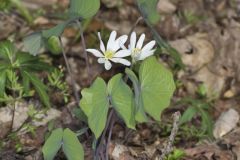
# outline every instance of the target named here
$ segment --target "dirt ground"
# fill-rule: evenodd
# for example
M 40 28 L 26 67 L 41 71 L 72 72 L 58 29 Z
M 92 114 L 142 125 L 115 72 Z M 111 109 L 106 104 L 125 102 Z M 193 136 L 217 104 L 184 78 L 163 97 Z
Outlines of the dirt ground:
M 121 123 L 115 125 L 109 150 L 109 154 L 112 159 L 126 160 L 137 159 L 156 159 L 168 141 L 173 121 L 172 114 L 177 111 L 183 113 L 191 104 L 177 103 L 182 99 L 188 97 L 206 103 L 210 106 L 209 113 L 214 122 L 213 137 L 195 134 L 201 131 L 201 117 L 195 116 L 191 122 L 180 126 L 174 142 L 174 148 L 182 150 L 185 154 L 181 159 L 186 160 L 240 160 L 240 129 L 239 125 L 240 99 L 240 0 L 159 0 L 157 8 L 161 18 L 160 22 L 155 25 L 156 30 L 167 42 L 179 52 L 186 67 L 182 69 L 171 68 L 169 64 L 173 63 L 171 56 L 164 50 L 158 53 L 159 60 L 171 69 L 174 75 L 177 86 L 171 105 L 162 115 L 162 121 L 158 123 L 153 121 L 138 125 L 135 131 L 126 129 Z M 54 26 L 63 20 L 60 15 L 68 8 L 68 0 L 22 0 L 23 4 L 33 13 L 34 21 L 30 26 L 17 10 L 12 9 L 8 12 L 0 12 L 0 40 L 10 39 L 14 40 L 19 48 L 23 48 L 23 38 L 30 33 Z M 97 30 L 108 35 L 110 31 L 115 30 L 120 34 L 128 34 L 137 20 L 141 16 L 133 0 L 101 0 L 101 9 L 93 19 L 86 26 L 84 34 L 88 48 L 98 47 Z M 25 159 L 30 160 L 42 160 L 41 147 L 44 142 L 44 136 L 48 129 L 48 124 L 36 127 L 36 136 L 29 133 L 22 133 L 18 135 L 22 145 L 20 153 L 15 151 L 16 142 L 12 141 L 3 142 L 5 146 L 0 152 L 0 159 L 5 160 Z M 86 67 L 79 30 L 74 25 L 64 30 L 63 39 L 64 45 L 79 90 L 90 85 L 89 76 Z M 71 113 L 76 106 L 71 102 L 75 99 L 70 86 L 70 99 L 68 103 L 64 103 L 61 97 L 57 93 L 50 95 L 54 110 L 54 116 L 58 117 L 55 121 L 55 127 L 68 127 L 76 131 L 83 127 L 81 121 Z M 90 79 L 94 80 L 95 76 L 100 76 L 107 80 L 117 71 L 124 71 L 120 65 L 114 66 L 112 70 L 107 72 L 97 62 L 93 56 L 89 56 L 90 68 Z M 86 160 L 92 159 L 93 152 L 91 146 L 92 136 L 84 135 L 80 140 L 84 147 Z M 65 66 L 64 60 L 61 55 L 53 55 L 44 51 L 42 55 L 55 66 Z M 139 34 L 146 33 L 148 40 L 153 37 L 144 21 L 140 21 L 134 30 Z M 231 114 L 227 115 L 224 124 L 220 122 L 219 117 L 232 109 L 238 118 L 231 120 Z M 0 138 L 4 133 L 9 124 L 0 122 Z M 204 86 L 205 98 L 199 96 L 199 86 Z M 23 106 L 29 103 L 38 103 L 38 98 L 23 102 Z M 71 86 L 71 80 L 66 71 L 65 81 Z M 59 153 L 56 159 L 64 159 L 63 153 Z M 19 113 L 23 112 L 20 108 Z

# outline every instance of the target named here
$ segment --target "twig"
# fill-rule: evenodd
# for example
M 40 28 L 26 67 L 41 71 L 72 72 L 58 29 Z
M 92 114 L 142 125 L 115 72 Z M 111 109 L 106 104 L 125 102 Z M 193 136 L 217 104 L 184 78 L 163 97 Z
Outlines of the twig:
M 173 123 L 173 127 L 171 131 L 167 145 L 162 149 L 162 153 L 160 157 L 157 157 L 157 160 L 163 160 L 166 156 L 167 155 L 173 151 L 173 146 L 174 140 L 177 134 L 179 127 L 179 120 L 181 115 L 180 112 L 175 112 L 173 115 L 173 119 L 174 119 Z
M 81 23 L 80 20 L 78 20 L 76 21 L 79 27 L 80 31 L 82 45 L 85 59 L 87 69 L 88 75 L 88 81 L 89 85 L 91 82 L 91 73 L 89 61 L 87 52 L 86 51 L 86 46 L 85 39 L 83 33 L 83 28 Z
M 74 94 L 76 101 L 76 103 L 79 103 L 80 99 L 80 97 L 76 87 L 76 85 L 77 87 L 76 82 L 73 76 L 68 60 L 64 49 L 61 37 L 59 37 L 60 43 L 62 49 L 62 53 L 64 58 L 68 73 L 70 76 L 71 81 L 73 89 Z

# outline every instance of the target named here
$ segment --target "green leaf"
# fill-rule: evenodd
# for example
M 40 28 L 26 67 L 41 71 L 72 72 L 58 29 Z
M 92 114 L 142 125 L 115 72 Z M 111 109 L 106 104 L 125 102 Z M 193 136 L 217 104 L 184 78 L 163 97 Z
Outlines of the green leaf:
M 169 106 L 171 97 L 173 96 L 173 93 L 175 89 L 175 85 L 174 81 L 173 76 L 170 71 L 166 69 L 163 65 L 160 64 L 154 56 L 152 56 L 144 60 L 140 67 L 139 73 L 139 77 L 141 85 L 141 95 L 142 97 L 144 110 L 156 120 L 160 120 L 160 115 L 163 110 L 167 107 Z
M 29 53 L 35 56 L 38 54 L 39 54 L 40 49 L 44 46 L 44 43 L 41 32 L 37 32 L 35 33 L 34 33 L 28 36 L 23 39 L 24 46 Z
M 53 131 L 52 132 L 50 136 L 45 143 L 42 149 L 43 154 L 44 156 L 44 160 L 53 160 L 55 156 L 60 148 L 62 144 L 63 131 L 62 128 L 58 128 L 60 129 L 56 129 Z
M 83 89 L 81 93 L 82 93 L 82 98 L 80 101 L 80 106 L 88 118 L 88 123 L 90 128 L 95 135 L 96 138 L 99 138 L 103 131 L 105 127 L 108 113 L 109 108 L 109 104 L 107 92 L 107 88 L 106 84 L 103 79 L 99 78 L 97 78 L 94 82 L 90 88 Z
M 143 107 L 143 103 L 142 98 L 140 92 L 141 92 L 140 89 L 140 83 L 137 77 L 133 71 L 127 68 L 126 68 L 125 72 L 132 82 L 133 84 L 135 97 L 134 100 L 135 104 L 134 102 L 135 110 L 135 117 L 136 121 L 141 123 L 149 121 L 148 120 L 147 115 L 146 115 Z
M 73 111 L 73 113 L 79 120 L 87 123 L 87 117 L 84 113 L 81 108 L 74 108 Z
M 22 80 L 24 93 L 27 95 L 29 95 L 30 87 L 30 80 L 28 76 L 27 76 L 21 71 Z
M 29 53 L 23 52 L 18 52 L 16 55 L 17 62 L 19 63 L 19 68 L 22 70 L 34 72 L 39 71 L 49 71 L 54 68 L 48 64 L 44 62 L 43 61 L 41 58 L 34 56 L 30 55 Z
M 157 6 L 158 0 L 138 0 L 139 6 L 140 9 L 143 14 L 144 17 L 148 19 L 151 24 L 155 24 L 160 20 L 160 16 L 158 12 L 157 11 Z
M 0 42 L 0 61 L 1 59 L 7 61 L 12 64 L 14 60 L 15 48 L 12 42 L 11 42 L 7 40 L 7 41 Z
M 1 0 L 0 7 L 0 11 L 7 9 L 10 7 L 11 1 L 9 0 Z
M 70 3 L 70 11 L 69 11 L 71 19 L 72 18 L 76 18 L 87 19 L 92 17 L 96 14 L 100 7 L 100 0 L 71 0 Z
M 4 98 L 2 97 L 4 97 L 5 89 L 6 77 L 7 79 L 6 71 L 4 70 L 2 71 L 0 71 L 0 97 Z
M 47 30 L 43 30 L 42 33 L 43 37 L 47 39 L 53 36 L 60 37 L 63 32 L 65 28 L 68 24 L 70 21 L 65 21 L 67 22 L 64 22 L 55 26 L 56 27 L 51 28 Z
M 47 92 L 46 93 L 47 88 L 38 77 L 31 73 L 24 71 L 23 72 L 24 76 L 27 76 L 33 85 L 37 92 L 41 100 L 44 104 L 45 106 L 50 107 L 50 103 L 49 98 Z
M 84 160 L 84 152 L 83 148 L 78 139 L 75 133 L 73 132 L 69 129 L 65 129 L 63 133 L 63 150 L 68 159 L 69 160 Z
M 120 74 L 116 74 L 108 83 L 108 92 L 110 96 L 110 99 L 112 106 L 123 119 L 126 124 L 129 128 L 135 129 L 134 109 L 133 102 L 133 95 L 131 90 L 127 84 L 122 80 L 122 75 Z
M 193 116 L 197 114 L 198 112 L 197 108 L 193 106 L 190 107 L 185 111 L 180 119 L 179 123 L 182 124 L 183 124 L 192 120 Z
M 202 131 L 208 133 L 209 136 L 212 136 L 213 126 L 213 119 L 212 121 L 211 117 L 208 112 L 200 108 L 197 109 L 199 110 L 201 117 L 202 121 L 201 123 L 201 127 Z

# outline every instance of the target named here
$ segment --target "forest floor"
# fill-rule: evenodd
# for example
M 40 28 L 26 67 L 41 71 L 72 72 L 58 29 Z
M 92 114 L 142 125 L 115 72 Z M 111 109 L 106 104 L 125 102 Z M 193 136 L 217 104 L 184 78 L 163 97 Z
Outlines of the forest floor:
M 240 128 L 239 124 L 240 102 L 240 20 L 240 2 L 232 0 L 160 0 L 157 8 L 162 20 L 155 27 L 159 34 L 173 47 L 179 52 L 186 69 L 181 69 L 173 67 L 174 62 L 170 55 L 164 50 L 158 53 L 159 60 L 171 69 L 174 75 L 177 88 L 170 107 L 163 112 L 161 122 L 151 122 L 138 125 L 136 130 L 129 130 L 120 124 L 115 124 L 109 150 L 109 154 L 112 159 L 126 160 L 137 159 L 156 159 L 168 142 L 173 126 L 173 114 L 179 110 L 183 116 L 185 110 L 191 107 L 201 108 L 204 113 L 188 114 L 189 122 L 180 125 L 173 146 L 173 153 L 168 156 L 168 160 L 240 160 Z M 84 127 L 77 117 L 72 112 L 75 108 L 70 76 L 66 71 L 63 57 L 43 51 L 42 57 L 55 66 L 61 66 L 64 70 L 65 75 L 64 79 L 69 86 L 69 100 L 66 104 L 60 94 L 50 94 L 53 111 L 47 115 L 46 122 L 36 126 L 34 134 L 22 132 L 17 135 L 18 140 L 0 141 L 4 146 L 0 151 L 0 159 L 5 160 L 24 159 L 29 160 L 42 159 L 41 148 L 44 142 L 44 138 L 49 129 L 49 123 L 54 117 L 54 127 L 70 128 L 75 131 L 79 130 Z M 68 0 L 22 0 L 23 5 L 33 14 L 33 22 L 30 26 L 16 8 L 11 9 L 7 12 L 0 12 L 0 40 L 10 39 L 16 42 L 18 48 L 23 48 L 23 41 L 24 36 L 42 29 L 51 27 L 64 20 L 62 15 L 68 7 Z M 93 19 L 84 25 L 85 30 L 84 34 L 88 48 L 99 47 L 97 31 L 101 31 L 102 35 L 108 35 L 112 30 L 116 30 L 119 35 L 129 33 L 140 15 L 133 0 L 102 0 L 101 9 Z M 115 65 L 111 71 L 106 72 L 103 67 L 98 64 L 95 57 L 89 55 L 90 73 L 87 72 L 79 29 L 75 26 L 70 26 L 65 30 L 62 38 L 67 55 L 79 90 L 90 85 L 90 81 L 94 80 L 96 76 L 100 76 L 107 80 L 118 71 L 123 71 L 122 65 Z M 40 100 L 36 97 L 21 103 L 15 123 L 24 123 L 24 118 L 20 117 L 26 112 L 29 103 L 38 104 Z M 5 137 L 7 133 L 8 122 L 4 122 L 4 117 L 8 117 L 6 107 L 0 105 L 0 137 Z M 93 153 L 91 143 L 92 138 L 87 135 L 80 138 L 85 150 L 85 160 L 92 159 Z M 148 40 L 153 38 L 144 21 L 140 21 L 134 30 L 139 34 L 146 33 Z M 63 159 L 64 155 L 60 152 L 56 159 Z

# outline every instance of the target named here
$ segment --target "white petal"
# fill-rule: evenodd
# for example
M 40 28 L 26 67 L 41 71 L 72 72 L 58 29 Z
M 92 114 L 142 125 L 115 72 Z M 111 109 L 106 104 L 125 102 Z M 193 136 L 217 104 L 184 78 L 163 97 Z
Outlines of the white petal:
M 111 49 L 112 50 L 115 45 L 115 43 L 117 32 L 116 31 L 112 31 L 109 38 L 107 45 L 107 50 Z
M 143 53 L 145 51 L 153 50 L 152 49 L 156 43 L 156 41 L 152 40 L 154 41 L 151 41 L 145 45 L 142 49 Z
M 136 32 L 132 32 L 130 39 L 130 49 L 134 49 L 136 45 Z
M 100 41 L 100 48 L 103 53 L 106 51 L 105 48 L 103 41 L 102 41 L 100 32 L 98 32 L 98 37 Z
M 94 56 L 99 57 L 104 57 L 104 55 L 102 53 L 95 49 L 86 49 L 86 51 L 92 53 Z
M 106 59 L 104 58 L 98 58 L 98 63 L 102 64 L 105 63 Z
M 127 35 L 123 35 L 119 37 L 116 41 L 118 43 L 120 44 L 118 45 L 124 45 L 126 42 L 128 38 L 128 36 Z
M 127 35 L 124 35 L 120 36 L 120 37 L 116 39 L 114 49 L 113 47 L 113 51 L 116 51 L 121 48 L 126 49 L 126 47 L 124 45 L 126 42 L 128 38 L 128 36 Z
M 113 65 L 109 62 L 111 61 L 106 60 L 104 65 L 106 70 L 110 70 L 112 66 Z
M 127 66 L 130 66 L 131 64 L 128 60 L 121 58 L 114 58 L 110 59 L 110 60 L 116 63 L 120 63 Z
M 154 48 L 154 50 L 151 50 L 149 51 L 150 50 L 144 51 L 143 50 L 139 57 L 138 60 L 143 60 L 148 57 L 154 54 L 155 50 Z
M 130 56 L 131 55 L 131 51 L 129 50 L 121 50 L 119 51 L 113 56 L 118 58 Z
M 141 49 L 142 48 L 145 37 L 145 34 L 141 34 L 141 35 L 137 43 L 136 48 Z

